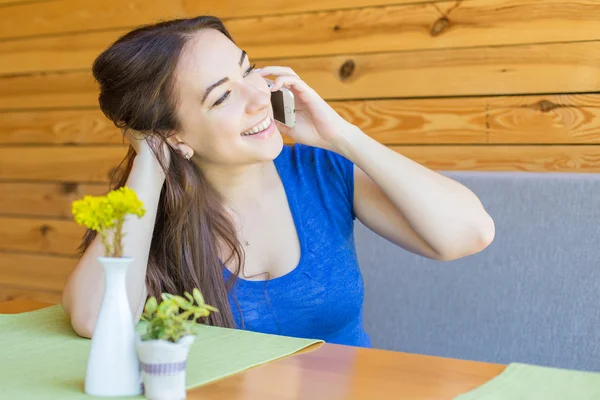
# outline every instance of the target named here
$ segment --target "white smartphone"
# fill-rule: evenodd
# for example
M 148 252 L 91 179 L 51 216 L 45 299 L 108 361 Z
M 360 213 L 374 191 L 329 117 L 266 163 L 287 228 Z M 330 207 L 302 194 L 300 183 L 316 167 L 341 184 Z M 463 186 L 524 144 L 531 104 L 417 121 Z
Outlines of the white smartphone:
M 293 128 L 296 122 L 295 115 L 295 107 L 294 94 L 288 89 L 283 87 L 274 92 L 271 92 L 271 101 L 275 119 L 289 127 Z M 271 88 L 274 82 L 268 79 L 265 79 L 269 85 Z

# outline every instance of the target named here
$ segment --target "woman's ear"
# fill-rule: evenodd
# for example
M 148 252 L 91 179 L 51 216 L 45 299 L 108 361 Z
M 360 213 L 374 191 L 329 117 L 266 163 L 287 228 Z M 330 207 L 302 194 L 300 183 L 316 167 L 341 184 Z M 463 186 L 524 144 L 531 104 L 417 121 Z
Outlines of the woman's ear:
M 182 140 L 176 135 L 172 135 L 166 139 L 168 144 L 183 157 L 188 160 L 190 160 L 194 153 L 193 149 Z

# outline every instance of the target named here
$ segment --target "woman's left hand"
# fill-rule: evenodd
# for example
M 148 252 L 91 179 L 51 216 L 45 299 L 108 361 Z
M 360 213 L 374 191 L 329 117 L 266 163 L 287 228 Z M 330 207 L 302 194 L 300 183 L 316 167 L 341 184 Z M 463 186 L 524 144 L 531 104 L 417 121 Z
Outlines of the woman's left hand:
M 345 136 L 356 127 L 343 118 L 289 67 L 269 66 L 256 71 L 263 77 L 271 75 L 276 77 L 271 92 L 278 90 L 283 86 L 291 90 L 294 95 L 296 124 L 293 129 L 277 121 L 276 124 L 280 132 L 292 138 L 296 142 L 333 151 Z

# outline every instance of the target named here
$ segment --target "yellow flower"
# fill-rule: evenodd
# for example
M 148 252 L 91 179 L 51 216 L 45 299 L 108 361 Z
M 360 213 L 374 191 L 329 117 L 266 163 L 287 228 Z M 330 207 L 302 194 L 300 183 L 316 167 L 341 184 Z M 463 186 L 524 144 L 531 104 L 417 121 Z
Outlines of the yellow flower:
M 144 216 L 145 212 L 142 201 L 138 199 L 137 195 L 133 189 L 127 187 L 123 187 L 118 189 L 111 191 L 105 196 L 85 196 L 81 199 L 77 200 L 72 203 L 72 211 L 75 220 L 78 224 L 100 233 L 106 248 L 109 255 L 113 255 L 113 250 L 120 257 L 120 252 L 122 247 L 120 242 L 123 235 L 122 228 L 126 215 L 132 214 L 140 218 Z M 107 230 L 116 229 L 114 237 L 114 247 L 111 247 L 106 241 Z

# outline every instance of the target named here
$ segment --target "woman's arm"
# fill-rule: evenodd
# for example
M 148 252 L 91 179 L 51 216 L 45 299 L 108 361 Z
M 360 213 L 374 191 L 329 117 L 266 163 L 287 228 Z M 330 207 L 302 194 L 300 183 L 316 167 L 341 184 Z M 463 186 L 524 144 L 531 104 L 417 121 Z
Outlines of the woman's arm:
M 146 209 L 145 215 L 140 219 L 127 217 L 123 228 L 126 234 L 123 239 L 123 249 L 125 254 L 134 258 L 133 262 L 129 267 L 127 279 L 127 287 L 128 297 L 135 322 L 139 320 L 147 295 L 145 284 L 146 270 L 160 195 L 165 178 L 163 171 L 149 148 L 145 146 L 142 151 L 138 151 L 126 185 L 134 190 Z M 96 257 L 104 256 L 104 250 L 98 234 L 82 256 L 75 268 L 70 275 L 63 291 L 62 304 L 65 311 L 70 317 L 73 328 L 81 336 L 90 338 L 94 330 L 97 317 L 103 296 L 104 288 L 104 272 Z
M 437 260 L 452 260 L 479 252 L 489 245 L 493 240 L 495 232 L 494 222 L 484 209 L 480 201 L 468 188 L 401 155 L 372 139 L 358 128 L 354 127 L 345 132 L 336 143 L 333 150 L 344 156 L 355 164 L 355 212 L 360 221 L 375 232 L 404 248 L 415 253 Z
M 479 199 L 463 185 L 426 168 L 378 143 L 355 126 L 344 119 L 289 67 L 269 66 L 256 71 L 263 77 L 272 75 L 277 76 L 270 91 L 275 91 L 285 86 L 294 92 L 296 123 L 294 129 L 278 123 L 279 129 L 297 142 L 334 151 L 355 163 L 355 194 L 354 199 L 355 213 L 362 222 L 380 235 L 413 252 L 438 260 L 451 260 L 481 251 L 493 241 L 495 230 L 493 220 L 485 211 Z

